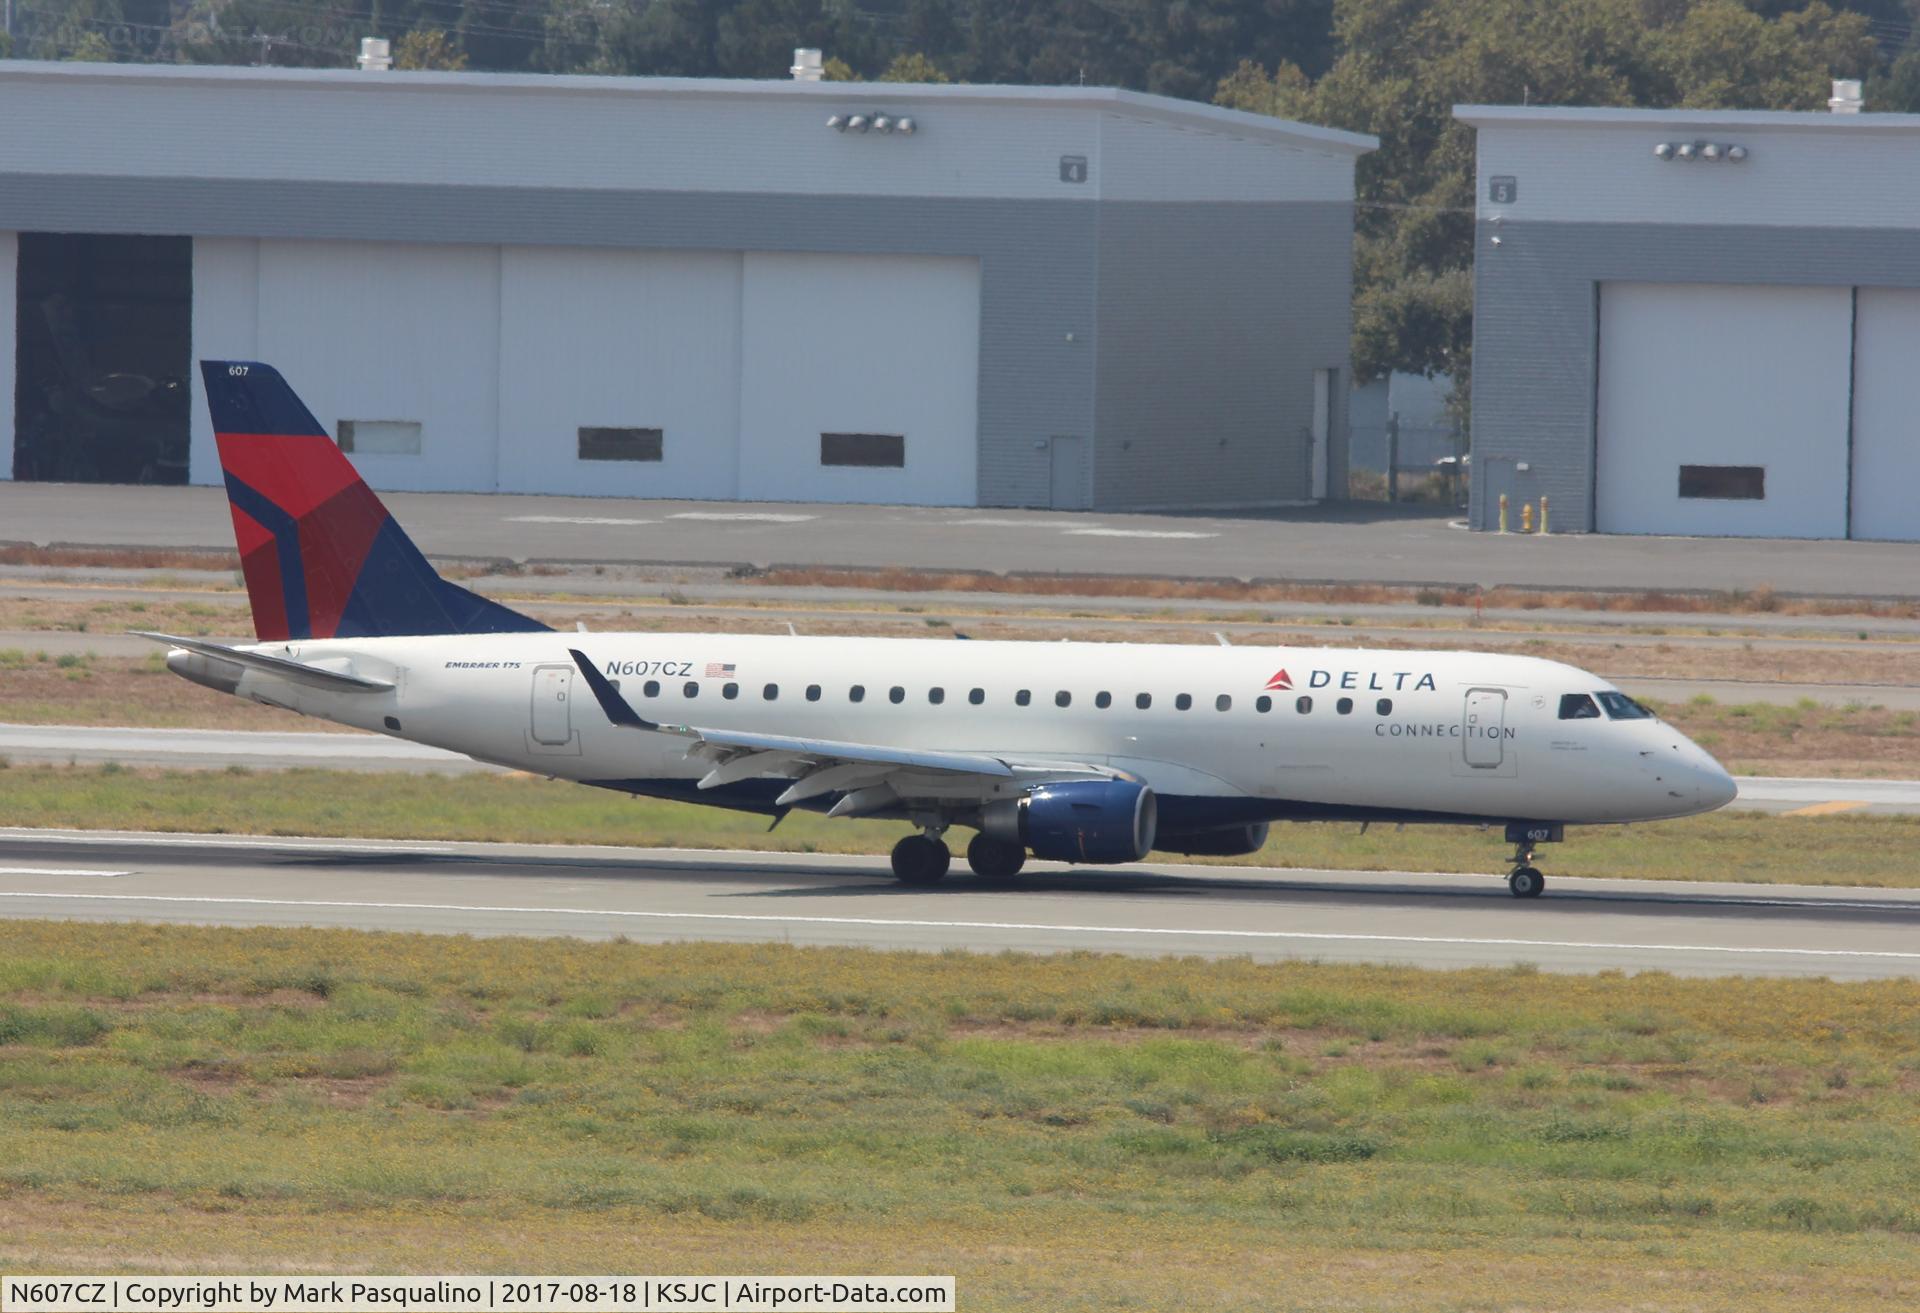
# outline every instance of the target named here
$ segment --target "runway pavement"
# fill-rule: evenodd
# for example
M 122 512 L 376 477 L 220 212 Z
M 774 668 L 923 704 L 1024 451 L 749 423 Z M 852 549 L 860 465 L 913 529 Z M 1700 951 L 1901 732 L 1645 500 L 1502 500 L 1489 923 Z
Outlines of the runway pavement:
M 808 565 L 1469 585 L 1511 584 L 1616 590 L 1774 588 L 1784 592 L 1911 597 L 1920 591 L 1920 544 L 1730 539 L 1672 539 L 1620 536 L 1503 536 L 1453 529 L 1446 514 L 1363 503 L 1233 515 L 1069 513 L 1033 510 L 643 501 L 536 496 L 394 493 L 384 497 L 409 534 L 430 554 L 530 561 Z M 9 541 L 232 549 L 230 519 L 221 489 L 0 483 L 0 522 Z
M 460 774 L 501 770 L 444 750 L 384 736 L 352 732 L 278 732 L 0 724 L 0 756 L 20 764 L 97 764 L 106 762 L 187 769 L 217 769 L 235 765 L 259 769 L 310 768 L 443 774 Z M 1920 814 L 1920 781 L 1743 777 L 1734 809 L 1787 812 L 1816 807 L 1817 813 Z
M 1538 901 L 1513 900 L 1497 876 L 1236 870 L 1160 865 L 1091 870 L 1041 865 L 1005 884 L 958 874 L 932 890 L 894 885 L 882 859 L 665 850 L 270 839 L 0 830 L 0 917 L 234 925 L 321 926 L 463 934 L 763 942 L 886 948 L 1105 952 L 1402 963 L 1439 967 L 1532 963 L 1550 971 L 1653 970 L 1705 975 L 1767 974 L 1867 978 L 1920 976 L 1920 891 L 1846 890 L 1549 878 L 1549 893 Z

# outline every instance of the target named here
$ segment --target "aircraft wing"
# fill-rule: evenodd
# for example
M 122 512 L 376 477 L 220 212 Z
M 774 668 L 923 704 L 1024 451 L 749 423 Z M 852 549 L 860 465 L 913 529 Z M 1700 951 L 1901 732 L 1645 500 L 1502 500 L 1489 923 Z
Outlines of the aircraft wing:
M 620 726 L 689 738 L 689 755 L 713 763 L 697 787 L 708 789 L 750 778 L 772 776 L 793 778 L 793 782 L 774 802 L 782 807 L 829 793 L 844 793 L 828 814 L 848 815 L 883 809 L 906 798 L 993 797 L 1046 781 L 1115 778 L 1115 770 L 1086 763 L 1024 760 L 984 753 L 928 750 L 667 724 L 642 718 L 582 652 L 570 649 L 570 655 L 611 723 Z
M 396 687 L 392 682 L 334 671 L 285 658 L 235 648 L 203 640 L 172 636 L 152 631 L 130 631 L 136 636 L 145 638 L 193 653 L 281 677 L 292 682 L 330 691 L 361 692 L 384 692 Z

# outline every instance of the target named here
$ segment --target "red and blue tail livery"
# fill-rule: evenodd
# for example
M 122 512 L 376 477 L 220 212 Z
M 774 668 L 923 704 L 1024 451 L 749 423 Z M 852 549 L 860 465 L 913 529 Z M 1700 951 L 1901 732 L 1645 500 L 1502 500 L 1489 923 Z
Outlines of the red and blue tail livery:
M 258 640 L 276 640 L 545 631 L 550 627 L 441 578 L 275 368 L 258 362 L 202 361 L 201 367 Z

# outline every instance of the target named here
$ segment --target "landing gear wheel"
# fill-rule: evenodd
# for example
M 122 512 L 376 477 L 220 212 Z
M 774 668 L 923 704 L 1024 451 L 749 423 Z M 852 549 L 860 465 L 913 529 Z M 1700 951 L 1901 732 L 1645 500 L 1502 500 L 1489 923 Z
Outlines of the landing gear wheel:
M 901 839 L 891 852 L 891 864 L 894 875 L 901 883 L 915 885 L 932 885 L 941 880 L 949 869 L 951 855 L 945 844 L 939 840 L 920 835 L 914 835 Z
M 1022 869 L 1026 856 L 1025 849 L 1016 844 L 995 838 L 980 832 L 969 843 L 966 854 L 968 864 L 975 874 L 983 877 L 1002 879 L 1011 878 Z
M 1536 867 L 1524 865 L 1512 870 L 1508 880 L 1510 892 L 1516 898 L 1538 898 L 1544 890 L 1544 876 Z

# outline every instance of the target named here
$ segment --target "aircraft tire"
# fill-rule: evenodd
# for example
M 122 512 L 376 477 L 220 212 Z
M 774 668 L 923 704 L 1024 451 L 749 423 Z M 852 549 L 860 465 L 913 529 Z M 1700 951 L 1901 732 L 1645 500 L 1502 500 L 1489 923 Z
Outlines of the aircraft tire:
M 940 881 L 947 873 L 951 860 L 951 853 L 943 842 L 920 835 L 911 835 L 897 842 L 891 853 L 891 866 L 896 879 L 905 884 L 918 885 L 931 885 Z
M 1538 869 L 1531 866 L 1522 866 L 1516 868 L 1509 876 L 1509 892 L 1516 898 L 1526 899 L 1539 897 L 1544 889 L 1544 876 Z
M 1017 875 L 1024 865 L 1027 852 L 1018 845 L 978 832 L 969 843 L 966 854 L 968 865 L 976 875 L 986 878 L 1007 879 Z

